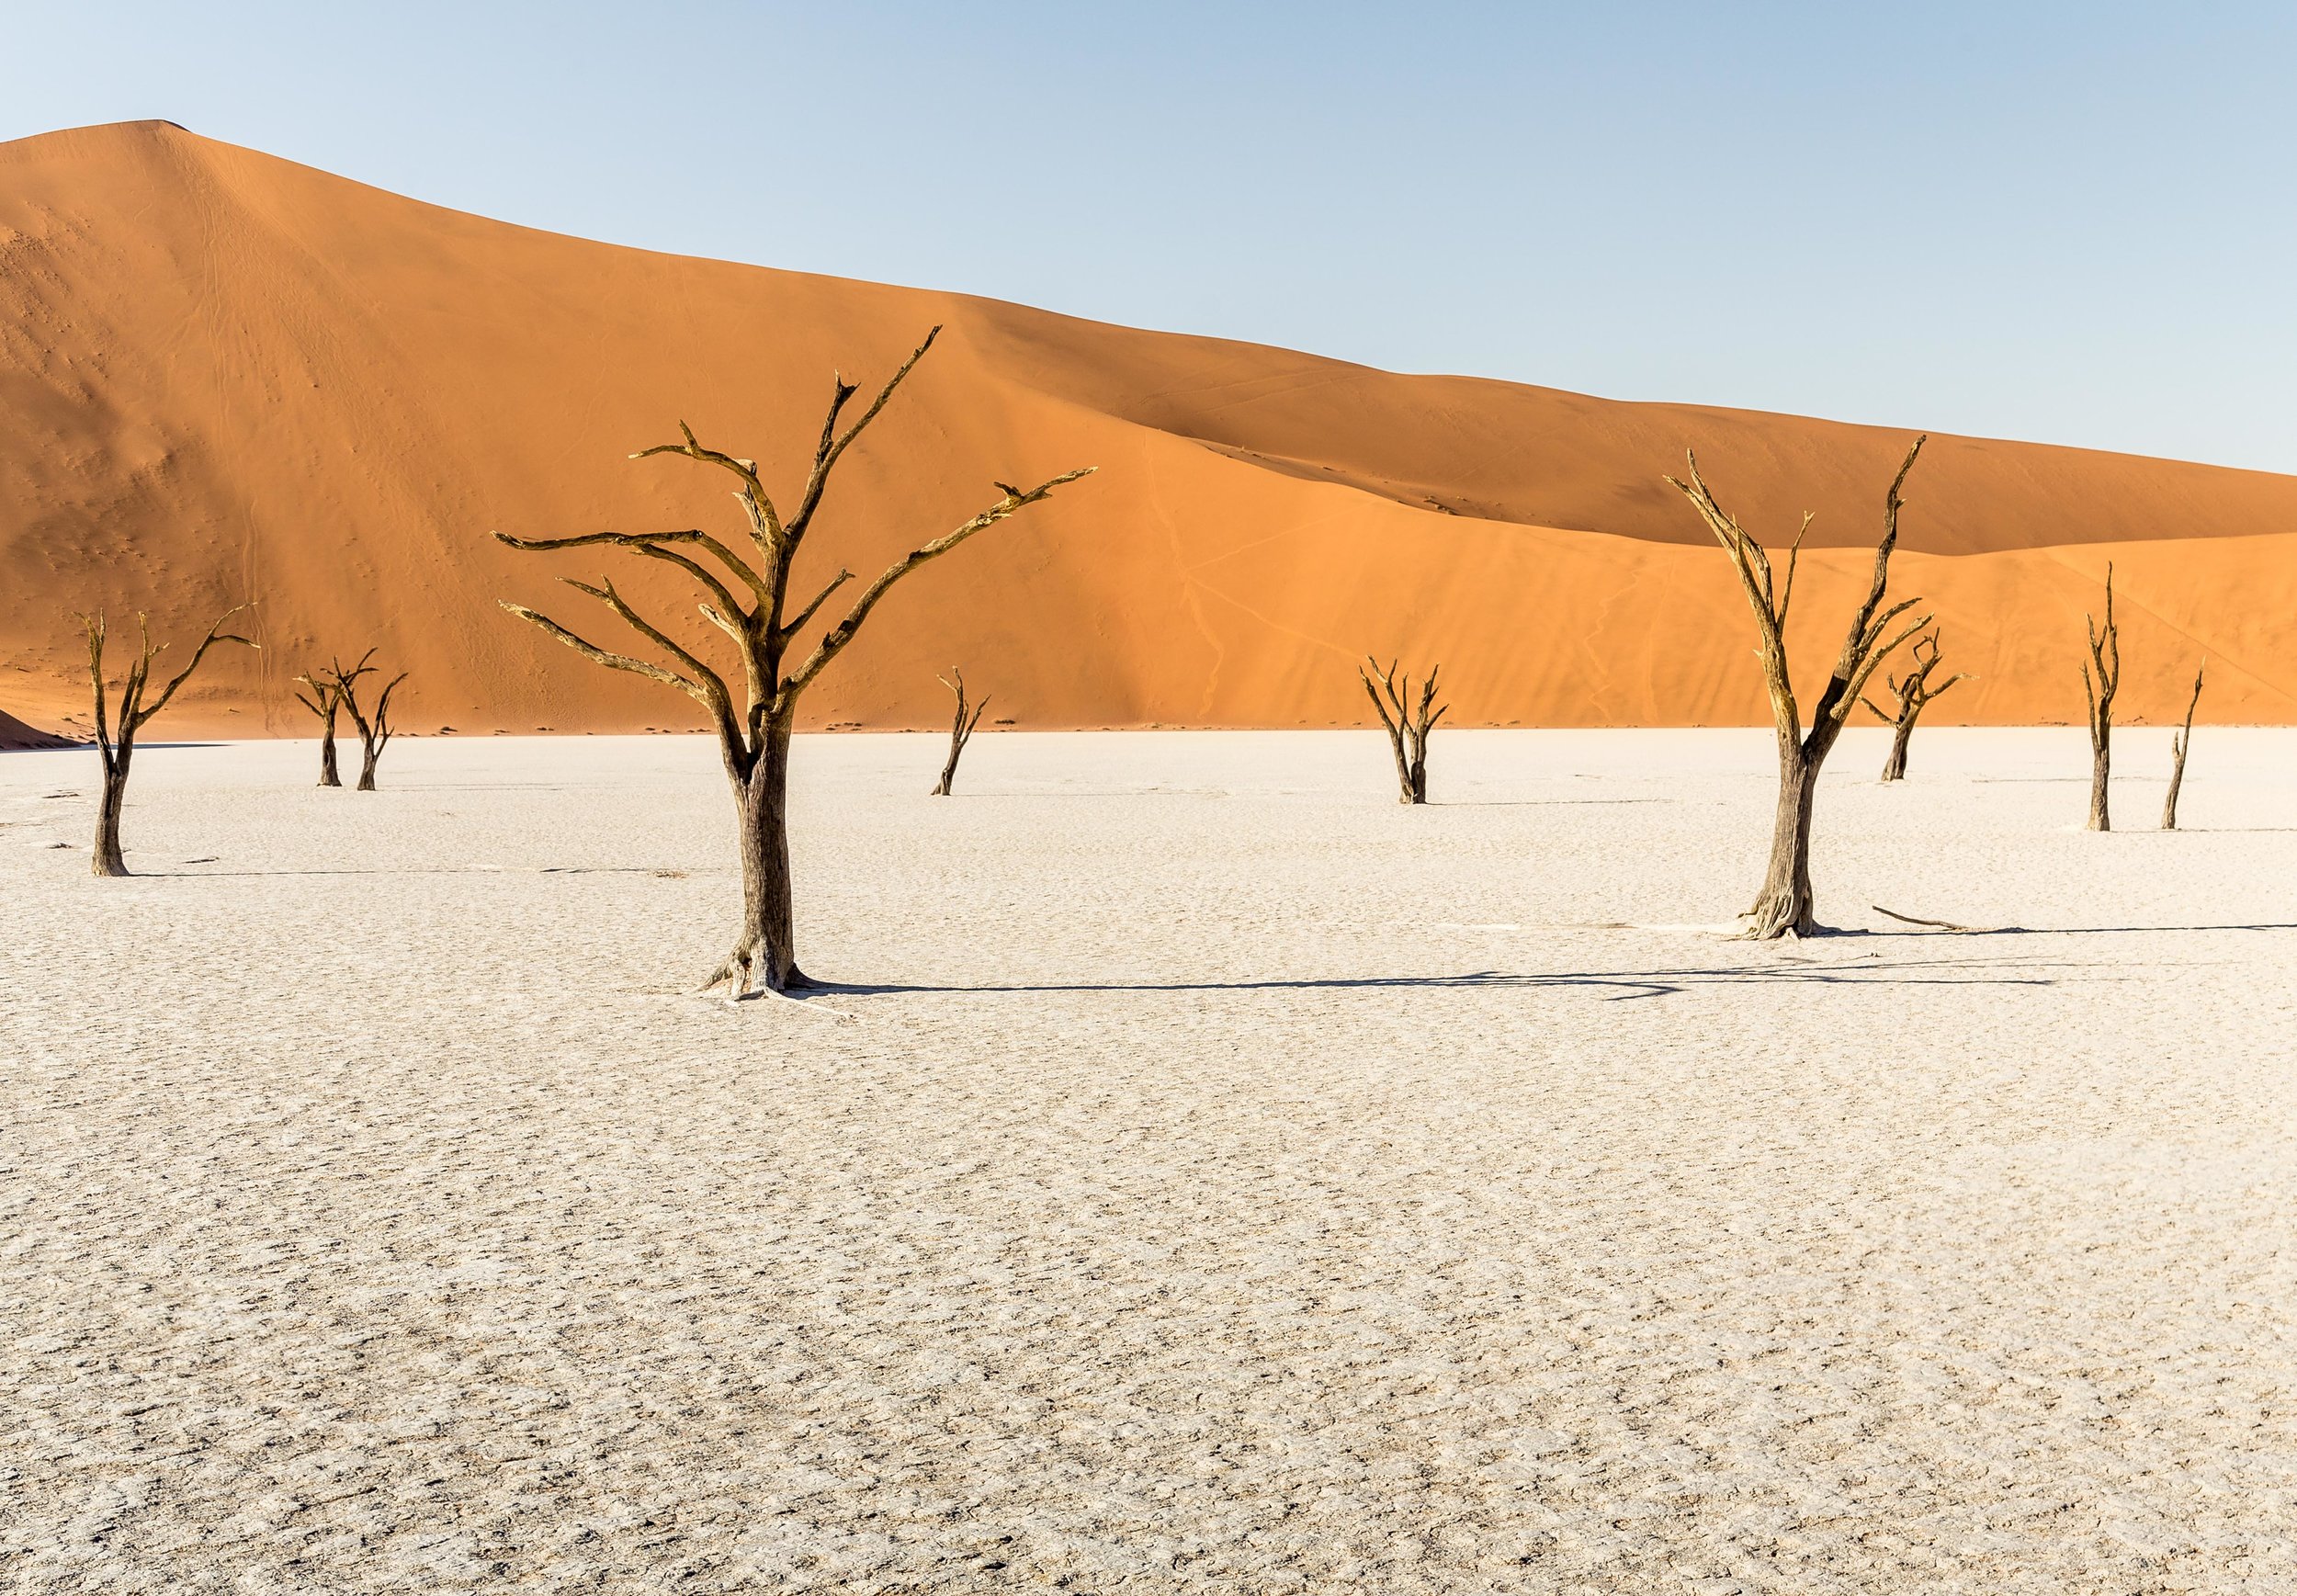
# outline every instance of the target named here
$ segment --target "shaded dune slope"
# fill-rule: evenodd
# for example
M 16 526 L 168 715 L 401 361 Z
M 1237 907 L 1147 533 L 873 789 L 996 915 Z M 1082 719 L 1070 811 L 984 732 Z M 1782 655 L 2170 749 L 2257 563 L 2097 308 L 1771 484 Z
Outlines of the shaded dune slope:
M 1810 688 L 1825 674 L 1906 433 L 1726 409 L 1619 402 L 1490 380 L 1395 375 L 1276 349 L 1101 325 L 993 301 L 611 247 L 451 212 L 153 122 L 85 129 L 0 146 L 0 707 L 51 727 L 85 714 L 74 612 L 101 601 L 179 637 L 241 598 L 257 598 L 261 654 L 226 656 L 178 702 L 173 734 L 305 734 L 289 684 L 321 653 L 375 645 L 406 669 L 410 730 L 569 730 L 694 726 L 693 706 L 659 686 L 601 672 L 501 614 L 498 596 L 535 603 L 608 642 L 617 625 L 551 579 L 609 571 L 635 598 L 708 636 L 682 591 L 596 549 L 552 558 L 511 553 L 484 536 L 739 523 L 718 474 L 680 460 L 625 458 L 689 420 L 707 443 L 757 457 L 793 491 L 834 369 L 873 384 L 937 321 L 949 331 L 842 473 L 807 556 L 804 586 L 845 564 L 864 575 L 993 499 L 990 485 L 1095 462 L 1103 474 L 911 578 L 808 700 L 808 724 L 936 725 L 952 661 L 1022 726 L 1352 724 L 1365 717 L 1351 663 L 1366 650 L 1443 660 L 1463 724 L 1747 724 L 1766 719 L 1743 602 L 1721 554 L 1660 479 L 1692 445 L 1723 499 L 1768 538 L 1816 511 L 1795 629 Z M 2214 660 L 2207 719 L 2297 720 L 2297 479 L 2065 448 L 1939 436 L 1912 482 L 1897 587 L 1939 611 L 1952 667 L 1979 674 L 1934 711 L 1941 720 L 2076 721 L 2080 624 L 2110 558 L 2122 595 L 2131 718 L 2171 718 L 2201 652 Z

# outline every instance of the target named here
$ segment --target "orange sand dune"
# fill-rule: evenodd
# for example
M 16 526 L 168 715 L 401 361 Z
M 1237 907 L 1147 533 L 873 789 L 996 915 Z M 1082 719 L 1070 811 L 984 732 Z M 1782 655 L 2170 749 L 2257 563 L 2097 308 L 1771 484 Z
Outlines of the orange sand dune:
M 660 687 L 601 672 L 500 613 L 498 596 L 537 603 L 611 636 L 553 577 L 613 570 L 628 590 L 709 635 L 676 589 L 596 551 L 549 559 L 504 550 L 484 534 L 737 523 L 718 475 L 681 460 L 626 460 L 688 419 L 707 442 L 760 458 L 794 487 L 834 369 L 874 382 L 936 321 L 948 333 L 843 473 L 809 555 L 815 572 L 872 569 L 993 499 L 990 484 L 1094 462 L 1103 473 L 910 579 L 809 700 L 809 724 L 934 725 L 944 711 L 934 673 L 955 662 L 1020 725 L 1324 725 L 1365 718 L 1352 662 L 1366 650 L 1443 662 L 1460 722 L 1534 725 L 1731 723 L 1765 719 L 1743 604 L 1723 557 L 1660 480 L 1691 444 L 1726 504 L 1783 538 L 1804 507 L 1818 512 L 1799 614 L 1805 671 L 1824 675 L 1904 432 L 1711 408 L 1626 403 L 1487 380 L 1394 375 L 1267 347 L 1120 329 L 987 300 L 610 247 L 451 212 L 151 122 L 74 130 L 0 146 L 0 707 L 48 726 L 85 715 L 76 609 L 150 610 L 162 634 L 184 639 L 230 603 L 256 599 L 260 655 L 233 650 L 179 700 L 167 734 L 305 734 L 288 684 L 322 654 L 378 645 L 409 682 L 410 729 L 483 732 L 692 726 L 691 704 Z M 1899 586 L 1937 608 L 1953 668 L 1979 673 L 1938 715 L 1998 723 L 2078 719 L 2081 617 L 2110 558 L 2123 595 L 2129 719 L 2169 718 L 2203 651 L 2215 661 L 2207 719 L 2297 720 L 2297 479 L 2064 448 L 1939 436 L 1912 481 Z

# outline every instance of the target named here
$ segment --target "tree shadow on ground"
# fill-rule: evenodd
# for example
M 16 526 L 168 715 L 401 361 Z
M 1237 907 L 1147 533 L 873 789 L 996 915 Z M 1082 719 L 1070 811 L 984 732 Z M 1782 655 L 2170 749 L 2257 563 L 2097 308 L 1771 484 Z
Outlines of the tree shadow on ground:
M 820 981 L 807 992 L 856 996 L 918 994 L 977 995 L 1112 992 L 1160 993 L 1352 990 L 1450 990 L 1591 989 L 1609 990 L 1608 1002 L 1674 995 L 1694 987 L 1739 984 L 2045 987 L 2058 984 L 2054 976 L 2006 973 L 1996 960 L 1939 959 L 1888 962 L 1745 964 L 1709 968 L 1534 973 L 1486 970 L 1433 976 L 1349 977 L 1187 981 L 918 984 Z M 2090 965 L 2061 964 L 2022 968 L 2095 968 Z

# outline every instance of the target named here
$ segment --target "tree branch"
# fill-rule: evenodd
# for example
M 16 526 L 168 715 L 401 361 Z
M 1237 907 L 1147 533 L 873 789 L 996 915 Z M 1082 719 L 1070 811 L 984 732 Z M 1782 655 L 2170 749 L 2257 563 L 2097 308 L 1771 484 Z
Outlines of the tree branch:
M 933 345 L 943 328 L 937 323 L 889 379 L 864 413 L 843 434 L 834 433 L 835 424 L 843 405 L 855 390 L 839 380 L 802 497 L 788 523 L 788 542 L 792 548 L 802 538 L 821 499 L 829 475 L 851 444 L 877 416 L 892 395 Z
M 926 562 L 952 549 L 987 527 L 1048 496 L 1054 490 L 1092 473 L 1098 468 L 1087 467 L 1067 471 L 1031 489 L 1022 490 L 1004 485 L 1004 498 L 943 537 L 920 547 L 891 566 L 866 589 L 841 620 L 825 634 L 799 669 L 784 681 L 777 695 L 777 707 L 786 714 L 791 702 L 852 640 L 873 608 L 896 582 Z M 858 423 L 845 435 L 848 439 L 865 423 Z
M 155 701 L 147 707 L 139 706 L 135 713 L 135 728 L 138 729 L 163 709 L 198 665 L 209 649 L 220 642 L 240 644 L 260 651 L 260 646 L 248 638 L 221 632 L 221 628 L 232 617 L 251 606 L 243 605 L 227 611 L 214 622 L 183 670 L 168 682 Z M 147 644 L 145 662 L 147 665 L 153 653 Z

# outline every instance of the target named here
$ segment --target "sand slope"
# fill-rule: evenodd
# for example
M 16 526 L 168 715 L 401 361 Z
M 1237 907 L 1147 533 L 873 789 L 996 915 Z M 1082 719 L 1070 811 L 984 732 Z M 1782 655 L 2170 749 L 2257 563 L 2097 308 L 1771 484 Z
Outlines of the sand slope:
M 685 699 L 592 668 L 500 616 L 500 594 L 582 612 L 550 580 L 612 563 L 512 555 L 483 536 L 731 521 L 719 481 L 685 462 L 624 458 L 689 419 L 707 438 L 796 476 L 833 369 L 877 379 L 937 320 L 945 342 L 842 479 L 812 563 L 866 572 L 992 498 L 987 484 L 1097 462 L 1101 477 L 912 580 L 810 699 L 809 723 L 931 724 L 942 711 L 933 671 L 958 660 L 1021 725 L 1354 723 L 1363 712 L 1350 662 L 1366 648 L 1445 661 L 1461 721 L 1537 724 L 1747 722 L 1763 715 L 1739 598 L 1720 556 L 1658 479 L 1693 444 L 1727 504 L 1782 536 L 1816 509 L 1805 664 L 1822 673 L 1903 433 L 1720 409 L 1622 403 L 1500 382 L 1388 374 L 1275 349 L 1109 327 L 991 301 L 640 252 L 534 232 L 431 207 L 154 122 L 87 129 L 0 145 L 0 705 L 49 725 L 81 708 L 73 611 L 99 600 L 194 629 L 230 601 L 259 597 L 264 653 L 223 660 L 177 712 L 177 731 L 300 732 L 286 685 L 320 651 L 377 643 L 414 673 L 407 706 L 415 730 L 632 729 L 690 723 Z M 1912 485 L 1903 585 L 1936 602 L 1957 668 L 1979 673 L 1940 716 L 2017 722 L 2077 719 L 2079 623 L 2109 557 L 2125 575 L 2129 713 L 2167 717 L 2203 650 L 2219 662 L 2207 714 L 2223 721 L 2297 719 L 2297 479 L 2059 448 L 1941 436 Z M 634 572 L 626 584 L 672 614 L 668 591 Z

